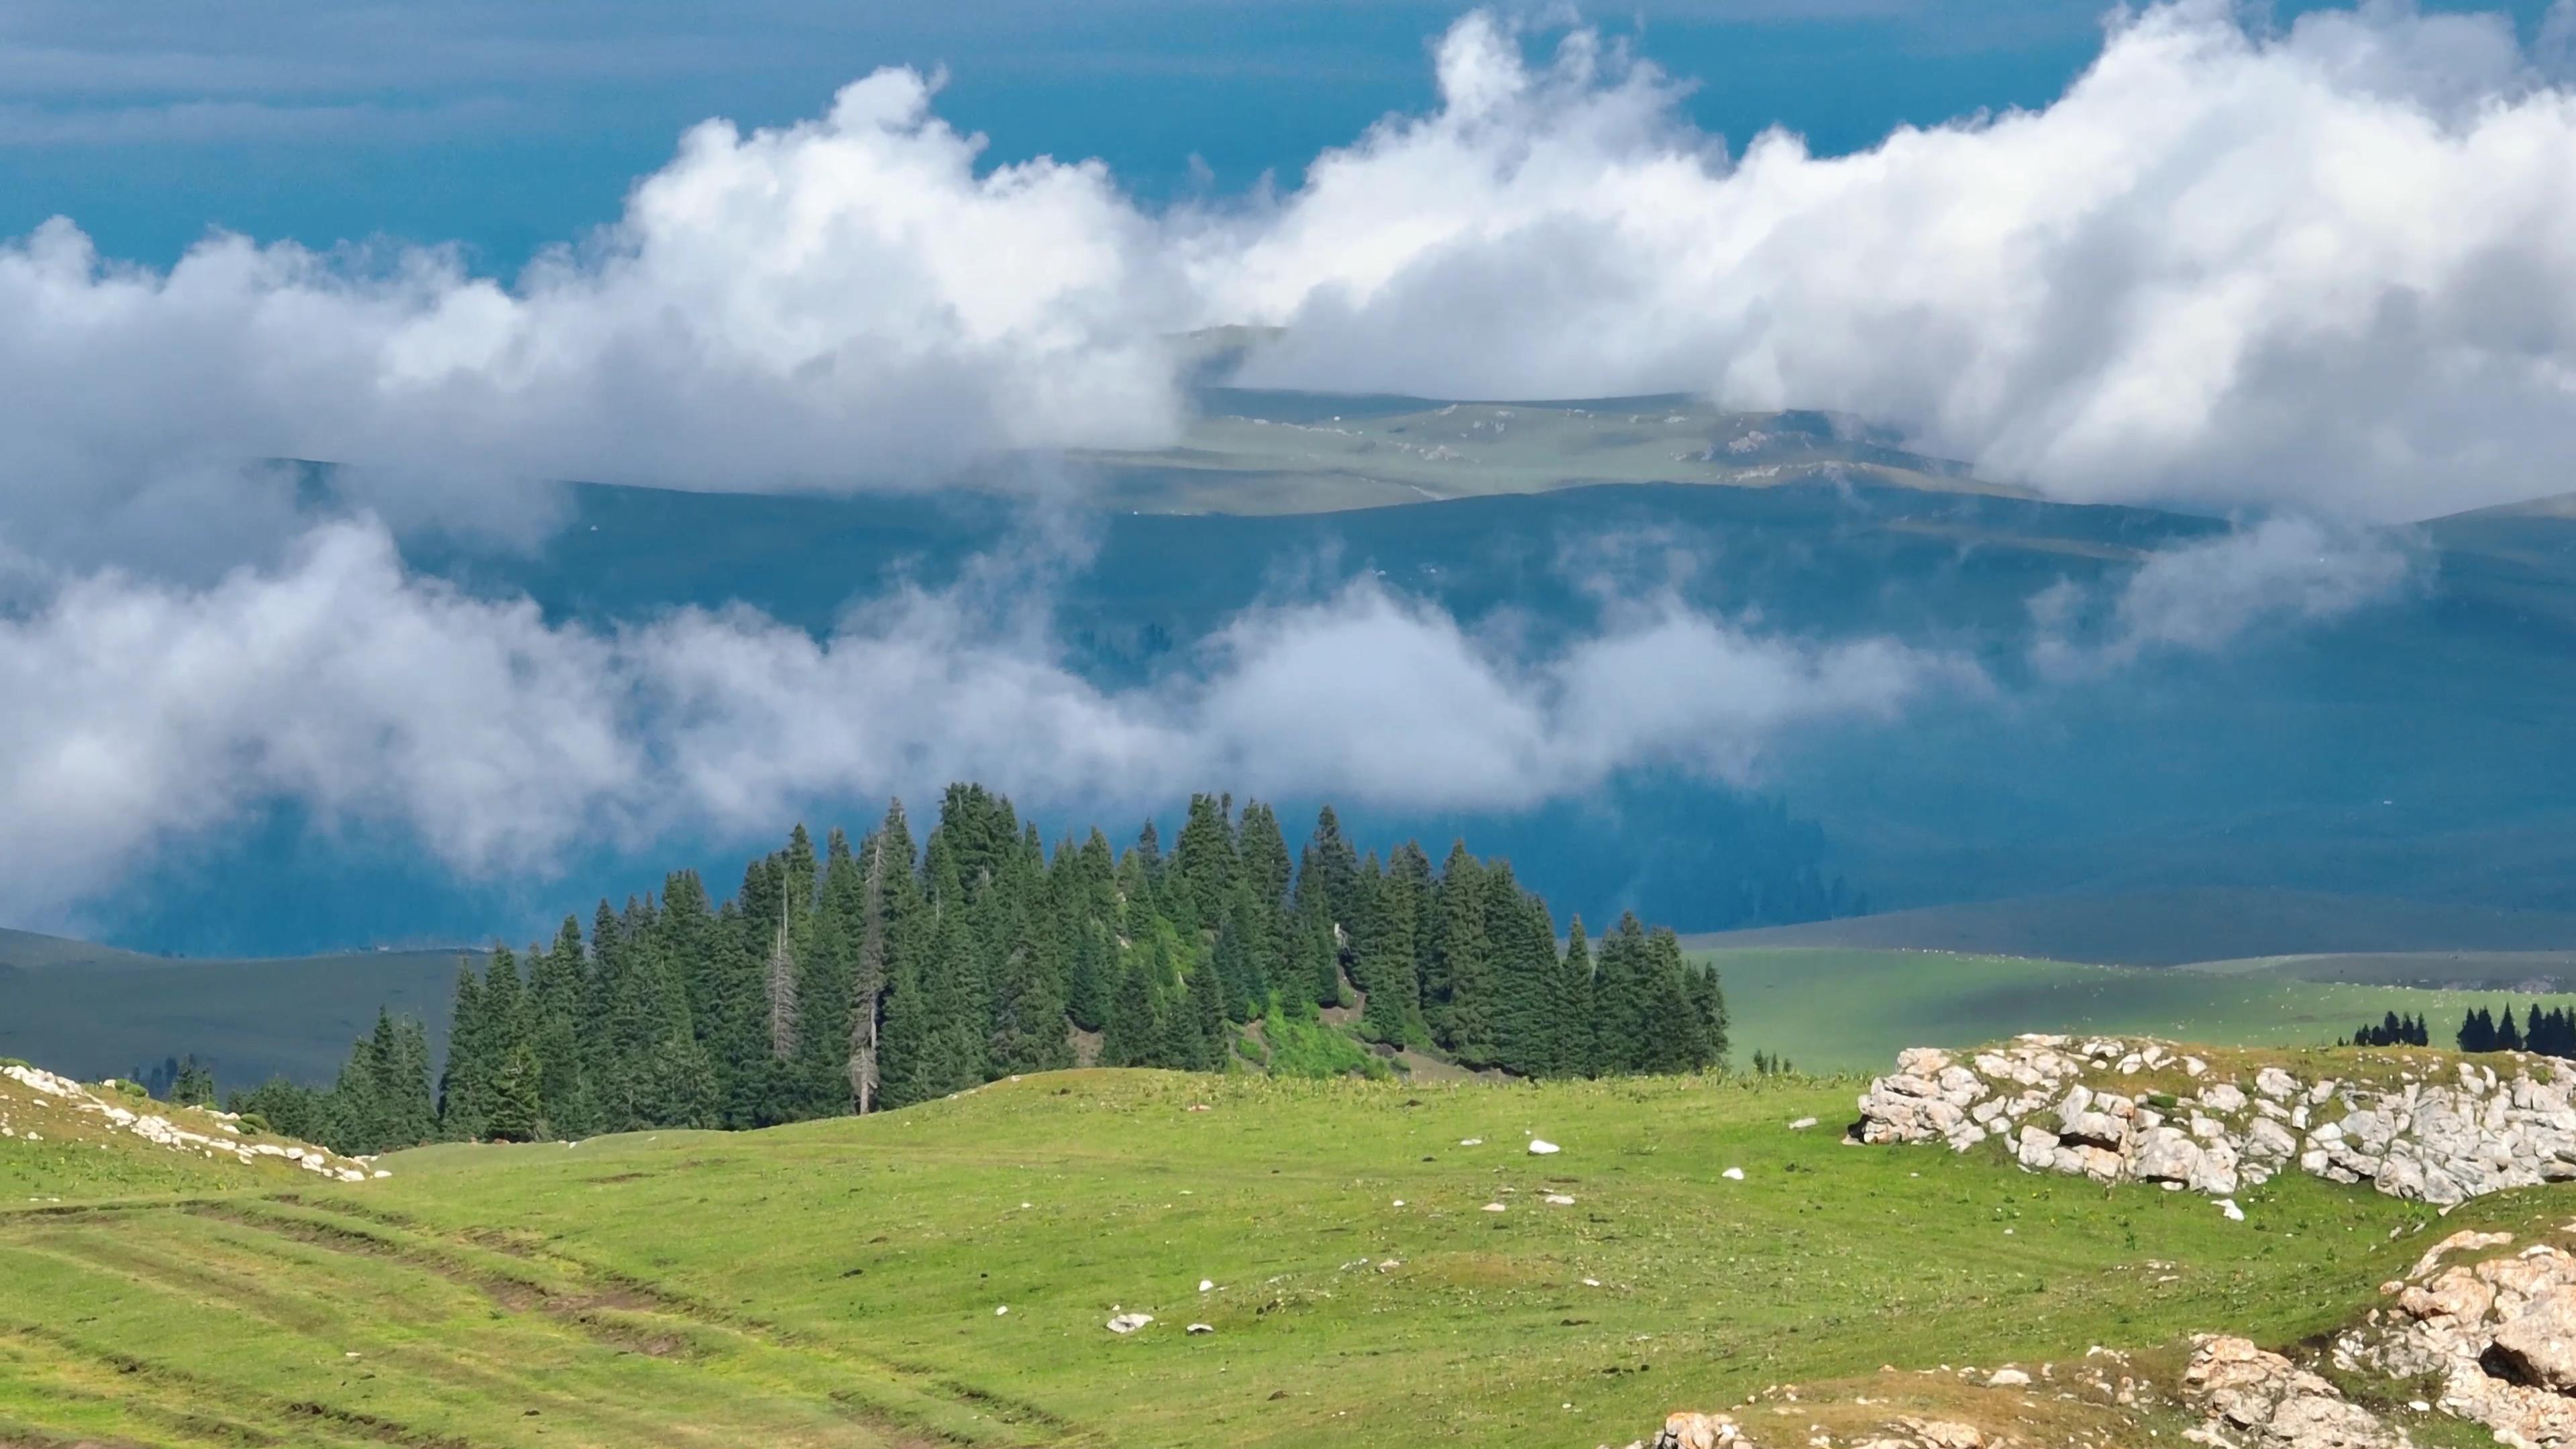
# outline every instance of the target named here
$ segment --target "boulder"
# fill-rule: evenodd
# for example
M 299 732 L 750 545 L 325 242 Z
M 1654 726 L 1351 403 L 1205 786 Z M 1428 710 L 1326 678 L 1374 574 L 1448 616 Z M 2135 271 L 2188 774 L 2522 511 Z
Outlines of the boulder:
M 2231 1443 L 2249 1441 L 2266 1449 L 2400 1449 L 2406 1437 L 2363 1408 L 2346 1401 L 2329 1382 L 2240 1337 L 2208 1334 L 2194 1336 L 2192 1357 L 2183 1382 L 2184 1397 L 2212 1416 L 2209 1428 Z
M 2529 1302 L 2496 1332 L 2483 1358 L 2491 1370 L 2518 1383 L 2562 1394 L 2576 1393 L 2576 1289 L 2546 1292 Z

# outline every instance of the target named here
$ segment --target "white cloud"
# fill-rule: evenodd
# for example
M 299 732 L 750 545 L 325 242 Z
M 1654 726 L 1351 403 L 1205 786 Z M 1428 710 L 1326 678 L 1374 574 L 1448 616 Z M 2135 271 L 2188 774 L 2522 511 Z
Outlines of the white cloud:
M 0 624 L 0 917 L 55 920 L 164 843 L 200 835 L 272 800 L 295 800 L 321 821 L 410 831 L 452 869 L 550 868 L 565 845 L 641 847 L 673 834 L 762 835 L 816 800 L 922 790 L 962 777 L 1048 800 L 1149 804 L 1190 783 L 1264 792 L 1358 796 L 1388 807 L 1507 808 L 1590 788 L 1622 767 L 1658 762 L 1719 777 L 1740 773 L 1775 731 L 1811 720 L 1887 713 L 1926 690 L 1977 685 L 1972 666 L 1877 641 L 1818 648 L 1753 637 L 1666 598 L 1638 602 L 1563 649 L 1528 655 L 1470 635 L 1439 610 L 1362 581 L 1320 598 L 1256 608 L 1230 622 L 1181 676 L 1122 691 L 1094 687 L 1046 651 L 1043 631 L 978 585 L 890 596 L 820 640 L 747 611 L 689 612 L 608 632 L 547 623 L 527 601 L 484 601 L 405 573 L 380 526 L 349 522 L 316 529 L 281 564 L 190 589 L 104 572 L 71 581 L 40 612 Z
M 822 118 L 776 131 L 703 124 L 635 191 L 620 223 L 502 285 L 440 251 L 315 252 L 218 236 L 163 273 L 105 263 L 66 220 L 0 250 L 0 526 L 26 548 L 145 488 L 153 472 L 233 468 L 245 457 L 314 456 L 384 467 L 393 478 L 473 477 L 482 507 L 506 507 L 519 480 L 573 476 L 710 488 L 924 485 L 993 450 L 1153 444 L 1172 438 L 1180 406 L 1166 334 L 1195 325 L 1265 321 L 1291 330 L 1248 374 L 1255 381 L 1509 398 L 1694 390 L 1742 407 L 1828 407 L 1899 427 L 1925 447 L 2065 499 L 2181 500 L 2389 520 L 2562 490 L 2555 461 L 2576 447 L 2576 95 L 2547 82 L 2500 16 L 2419 15 L 2394 4 L 2306 15 L 2282 34 L 2255 32 L 2217 0 L 2184 0 L 2120 19 L 2092 68 L 2048 108 L 1899 131 L 1866 153 L 1822 159 L 1775 132 L 1733 159 L 1683 117 L 1678 83 L 1584 29 L 1534 64 L 1514 28 L 1482 12 L 1459 21 L 1437 48 L 1438 105 L 1320 156 L 1292 191 L 1154 213 L 1136 205 L 1100 164 L 991 158 L 932 114 L 933 81 L 887 69 L 845 88 Z
M 1508 25 L 1474 14 L 1440 44 L 1436 110 L 1387 120 L 1279 194 L 1149 213 L 1097 163 L 991 159 L 932 114 L 933 81 L 893 69 L 848 86 L 821 119 L 777 131 L 698 126 L 610 229 L 502 284 L 438 249 L 331 253 L 218 236 L 164 273 L 107 262 L 64 220 L 0 252 L 0 883 L 0 910 L 50 911 L 100 886 L 160 840 L 203 833 L 269 799 L 409 829 L 464 871 L 543 860 L 571 821 L 629 832 L 770 830 L 802 801 L 976 776 L 1036 796 L 1147 800 L 1188 781 L 1438 808 L 1500 807 L 1583 791 L 1639 763 L 1740 774 L 1778 733 L 1820 718 L 1883 714 L 1928 690 L 1978 686 L 1972 667 L 1877 640 L 1822 644 L 1762 637 L 1658 595 L 1612 599 L 1594 635 L 1534 652 L 1366 583 L 1245 613 L 1152 690 L 1101 690 L 1054 657 L 1041 608 L 1007 589 L 895 594 L 823 641 L 754 615 L 690 613 L 598 634 L 406 576 L 378 525 L 303 527 L 281 456 L 348 461 L 364 504 L 397 524 L 543 521 L 542 479 L 579 477 L 709 488 L 931 486 L 990 453 L 1168 441 L 1181 419 L 1171 332 L 1220 322 L 1284 323 L 1254 381 L 1498 397 L 1701 391 L 1735 406 L 1839 408 L 2059 497 L 2295 506 L 2318 518 L 2404 518 L 2560 490 L 2576 432 L 2576 96 L 2547 82 L 2498 21 L 2374 6 L 2259 35 L 2207 0 L 2125 18 L 2088 74 L 2048 108 L 1898 133 L 1870 152 L 1823 160 L 1772 134 L 1733 160 L 1682 120 L 1674 82 L 1583 30 L 1534 65 Z M 2404 555 L 2337 525 L 2281 520 L 2146 564 L 2108 609 L 2090 663 L 2221 645 L 2265 621 L 2328 618 L 2403 584 Z
M 2421 581 L 2419 562 L 2402 535 L 2326 523 L 2304 516 L 2274 516 L 2203 541 L 2153 552 L 2107 597 L 2107 611 L 2087 643 L 2073 627 L 2094 600 L 2070 584 L 2061 584 L 2033 598 L 2033 662 L 2050 673 L 2078 675 L 2127 664 L 2155 652 L 2216 652 L 2256 629 L 2320 624 L 2396 598 Z
M 1500 23 L 1471 16 L 1440 47 L 1441 109 L 1390 123 L 1316 163 L 1303 189 L 1205 249 L 1198 274 L 1223 311 L 1292 327 L 1250 376 L 1264 382 L 1499 398 L 1703 390 L 1734 406 L 1833 408 L 1904 428 L 1924 446 L 2063 498 L 2285 505 L 2386 519 L 2414 517 L 2564 489 L 2558 465 L 2576 435 L 2576 99 L 2525 64 L 2501 16 L 2423 16 L 2393 4 L 2307 15 L 2282 35 L 2251 34 L 2227 5 L 2188 0 L 2120 20 L 2092 68 L 2049 108 L 1896 133 L 1867 153 L 1818 159 L 1788 134 L 1760 136 L 1732 166 L 1681 120 L 1667 79 L 1576 34 L 1547 65 L 1531 66 Z
M 636 188 L 623 222 L 588 245 L 542 258 L 514 289 L 465 274 L 452 254 L 411 250 L 329 256 L 227 236 L 207 241 L 165 274 L 105 262 L 66 220 L 0 250 L 0 531 L 42 545 L 114 508 L 167 473 L 237 468 L 245 458 L 298 457 L 381 465 L 433 492 L 458 475 L 483 482 L 571 477 L 711 488 L 921 484 L 994 449 L 1150 442 L 1169 435 L 1178 400 L 1162 333 L 1176 312 L 1163 283 L 1141 265 L 1147 226 L 1098 166 L 1032 161 L 976 171 L 979 144 L 931 117 L 927 80 L 890 70 L 845 88 L 823 119 L 748 136 L 714 121 L 690 131 L 674 161 Z

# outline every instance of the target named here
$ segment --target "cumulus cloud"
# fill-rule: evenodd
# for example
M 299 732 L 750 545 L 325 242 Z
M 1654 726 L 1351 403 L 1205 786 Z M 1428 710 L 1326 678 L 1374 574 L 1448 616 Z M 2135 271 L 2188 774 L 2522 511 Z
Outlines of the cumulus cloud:
M 992 451 L 1165 443 L 1181 421 L 1173 332 L 1237 322 L 1287 329 L 1244 373 L 1249 382 L 1488 398 L 1697 391 L 1734 406 L 1831 408 L 1901 429 L 1923 447 L 2065 499 L 2171 500 L 2394 520 L 2553 492 L 2576 425 L 2576 102 L 2497 16 L 2419 14 L 2395 3 L 2308 14 L 2275 34 L 2215 0 L 2183 0 L 2115 17 L 2098 60 L 2052 105 L 1895 133 L 1863 153 L 1823 158 L 1775 131 L 1735 155 L 1687 122 L 1683 84 L 1587 28 L 1532 60 L 1534 37 L 1484 11 L 1460 19 L 1436 48 L 1437 104 L 1320 155 L 1289 190 L 1147 210 L 1100 163 L 993 157 L 935 116 L 935 79 L 895 68 L 850 84 L 819 119 L 771 131 L 700 125 L 600 236 L 554 251 L 509 285 L 436 250 L 317 251 L 221 235 L 163 273 L 102 260 L 69 220 L 0 247 L 0 527 L 27 538 L 152 474 L 288 456 L 378 465 L 403 478 L 595 478 L 706 488 L 922 485 Z
M 52 920 L 161 844 L 202 833 L 272 800 L 295 800 L 321 821 L 409 830 L 448 866 L 469 873 L 550 865 L 575 827 L 635 848 L 677 833 L 762 834 L 819 798 L 863 798 L 977 777 L 1041 799 L 1150 804 L 1193 782 L 1268 793 L 1356 795 L 1390 807 L 1507 808 L 1593 787 L 1618 768 L 1656 762 L 1721 778 L 1742 772 L 1774 732 L 1809 720 L 1887 714 L 1927 689 L 1976 686 L 1973 666 L 1877 640 L 1817 647 L 1755 637 L 1667 598 L 1632 601 L 1590 635 L 1537 655 L 1474 636 L 1441 611 L 1366 581 L 1237 616 L 1175 677 L 1120 691 L 1090 684 L 1047 650 L 1044 631 L 976 577 L 947 592 L 896 591 L 819 639 L 746 610 L 690 611 L 606 631 L 547 622 L 528 601 L 479 599 L 406 572 L 384 528 L 359 520 L 314 529 L 282 563 L 189 588 L 102 570 L 67 583 L 40 611 L 0 623 L 0 915 Z
M 1904 429 L 1923 446 L 2062 498 L 2289 505 L 2372 518 L 2409 518 L 2564 489 L 2557 466 L 2576 430 L 2576 96 L 2543 80 L 2501 16 L 2420 15 L 2395 4 L 2307 15 L 2281 35 L 2251 31 L 2231 6 L 2191 0 L 2118 17 L 2096 63 L 2051 106 L 1896 133 L 1859 155 L 1817 158 L 1790 134 L 1762 135 L 1733 163 L 1683 121 L 1669 78 L 1579 32 L 1536 66 L 1502 23 L 1471 16 L 1439 48 L 1440 109 L 1390 122 L 1315 164 L 1305 186 L 1202 262 L 1206 291 L 1290 333 L 1248 373 L 1256 381 L 1496 398 L 1696 390 L 1743 408 L 1834 408 Z
M 46 544 L 173 475 L 234 468 L 254 458 L 324 459 L 381 467 L 431 493 L 456 489 L 454 480 L 597 479 L 707 488 L 919 483 L 996 449 L 1147 443 L 1168 436 L 1179 404 L 1164 334 L 1176 309 L 1147 266 L 1147 227 L 1099 166 L 1041 159 L 977 170 L 980 143 L 931 116 L 929 80 L 889 70 L 845 88 L 820 120 L 748 135 L 718 121 L 691 130 L 671 163 L 636 188 L 623 219 L 598 239 L 542 257 L 513 288 L 466 273 L 454 253 L 402 249 L 329 253 L 220 235 L 164 273 L 111 263 L 63 219 L 0 250 L 0 529 Z

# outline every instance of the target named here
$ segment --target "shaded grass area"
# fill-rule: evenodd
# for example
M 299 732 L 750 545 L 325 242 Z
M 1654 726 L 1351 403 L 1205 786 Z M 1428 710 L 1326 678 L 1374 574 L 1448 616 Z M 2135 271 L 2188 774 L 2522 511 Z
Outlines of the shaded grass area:
M 2437 1045 L 2445 1045 L 2467 1007 L 2499 1004 L 2498 993 L 2307 980 L 2268 969 L 2228 973 L 2093 966 L 2054 961 L 1922 951 L 1795 948 L 1695 953 L 1718 968 L 1732 1015 L 1731 1038 L 1735 1061 L 1747 1062 L 1756 1050 L 1780 1054 L 1802 1069 L 1859 1072 L 1885 1071 L 1900 1048 L 1926 1044 L 1967 1045 L 2031 1031 L 2145 1034 L 2220 1045 L 2313 1046 L 2327 1044 L 2390 1011 L 2426 1017 Z M 2576 997 L 2538 997 L 2546 1006 L 2576 1005 Z
M 2091 1343 L 2147 1347 L 2217 1326 L 2288 1344 L 2348 1320 L 2421 1245 L 2430 1210 L 2299 1178 L 2241 1195 L 2250 1221 L 2229 1224 L 2204 1199 L 2022 1174 L 1991 1153 L 1841 1148 L 1830 1134 L 1851 1107 L 1849 1083 L 1693 1080 L 1501 1086 L 1075 1071 L 1011 1081 L 900 1113 L 744 1134 L 656 1133 L 563 1146 L 437 1147 L 395 1156 L 387 1181 L 208 1194 L 180 1204 L 0 1212 L 0 1441 L 46 1434 L 138 1443 L 1388 1445 L 1437 1441 L 1499 1446 L 1626 1442 L 1677 1404 L 1716 1406 L 1778 1383 L 1864 1379 L 1881 1367 L 2074 1359 Z M 2567 1211 L 2555 1189 L 2472 1204 L 2445 1228 Z M 1123 1339 L 1102 1325 L 1118 1309 L 1155 1314 L 1153 1326 Z M 1565 1149 L 1530 1157 L 1529 1133 Z

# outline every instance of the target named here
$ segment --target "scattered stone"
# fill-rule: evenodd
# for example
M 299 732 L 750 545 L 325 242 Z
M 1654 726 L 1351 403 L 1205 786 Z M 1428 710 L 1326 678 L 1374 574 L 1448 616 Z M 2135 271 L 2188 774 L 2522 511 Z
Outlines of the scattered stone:
M 1789 1130 L 1800 1131 L 1811 1129 L 1818 1124 L 1818 1119 L 1812 1116 L 1808 1116 L 1791 1121 L 1788 1125 Z
M 996 1307 L 995 1312 L 995 1316 L 1007 1316 L 1010 1310 L 1007 1305 L 1001 1305 Z
M 1551 1193 L 1544 1196 L 1543 1201 L 1549 1205 L 1562 1206 L 1570 1206 L 1575 1205 L 1576 1199 L 1569 1195 L 1558 1193 Z
M 1738 1181 L 1744 1180 L 1745 1175 L 1741 1167 L 1728 1167 L 1720 1175 L 1727 1180 Z
M 1483 1205 L 1481 1210 L 1488 1213 L 1501 1213 L 1506 1211 L 1506 1205 L 1497 1202 Z
M 1483 1139 L 1474 1137 L 1465 1139 L 1461 1139 L 1458 1145 L 1462 1147 L 1472 1147 L 1482 1145 Z
M 1216 1286 L 1211 1279 L 1201 1279 L 1197 1286 L 1197 1292 L 1206 1293 L 1212 1290 Z
M 1121 1313 L 1108 1320 L 1106 1326 L 1111 1332 L 1123 1335 L 1132 1333 L 1156 1321 L 1152 1315 L 1141 1313 Z
M 1213 1326 L 1205 1323 L 1191 1323 L 1186 1326 L 1185 1333 L 1192 1335 L 1210 1334 L 1214 1332 Z
M 1533 1138 L 1529 1143 L 1527 1150 L 1532 1155 L 1552 1155 L 1562 1151 L 1558 1145 L 1544 1139 Z
M 1988 1387 L 2026 1387 L 2032 1383 L 2032 1378 L 2027 1372 L 2014 1368 L 2003 1368 L 1995 1371 L 1987 1377 Z

